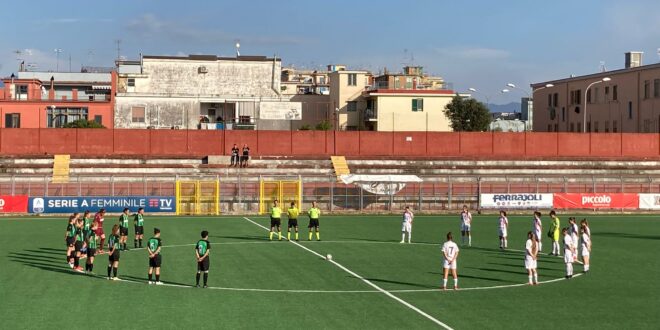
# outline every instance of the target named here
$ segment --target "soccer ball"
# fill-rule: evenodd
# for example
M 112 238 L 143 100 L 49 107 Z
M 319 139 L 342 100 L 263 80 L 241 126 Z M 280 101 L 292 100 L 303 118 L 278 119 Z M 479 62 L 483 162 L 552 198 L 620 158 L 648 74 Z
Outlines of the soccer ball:
M 327 261 L 331 261 L 332 259 L 332 255 L 331 254 L 327 254 L 326 259 Z

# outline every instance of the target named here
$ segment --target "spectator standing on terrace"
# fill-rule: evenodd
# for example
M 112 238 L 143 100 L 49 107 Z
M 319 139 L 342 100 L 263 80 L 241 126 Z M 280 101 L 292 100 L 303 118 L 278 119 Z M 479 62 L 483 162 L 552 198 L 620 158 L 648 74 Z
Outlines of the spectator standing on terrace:
M 243 148 L 242 149 L 241 163 L 241 167 L 248 167 L 249 155 L 250 149 L 247 144 L 244 144 Z
M 231 150 L 231 165 L 229 166 L 233 166 L 235 167 L 239 165 L 239 149 L 237 145 L 238 144 L 234 144 Z

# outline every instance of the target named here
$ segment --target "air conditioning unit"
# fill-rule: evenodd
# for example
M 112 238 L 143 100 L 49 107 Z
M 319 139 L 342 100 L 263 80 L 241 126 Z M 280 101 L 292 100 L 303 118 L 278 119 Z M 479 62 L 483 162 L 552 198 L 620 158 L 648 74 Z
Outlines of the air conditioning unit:
M 198 67 L 198 73 L 200 74 L 204 74 L 208 73 L 208 71 L 207 67 L 203 66 L 199 66 L 201 67 Z

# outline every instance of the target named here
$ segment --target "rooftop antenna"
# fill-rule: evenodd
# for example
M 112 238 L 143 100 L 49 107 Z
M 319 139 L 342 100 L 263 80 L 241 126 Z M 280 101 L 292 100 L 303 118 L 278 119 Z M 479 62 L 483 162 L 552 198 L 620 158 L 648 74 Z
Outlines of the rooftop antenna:
M 240 55 L 240 40 L 237 39 L 235 43 L 236 55 L 236 57 L 239 57 Z
M 63 50 L 59 48 L 56 48 L 53 50 L 56 54 L 56 72 L 59 72 L 59 56 L 63 51 Z
M 115 39 L 114 41 L 116 45 L 117 55 L 117 60 L 120 60 L 121 58 L 121 46 L 122 40 L 120 39 Z
M 606 72 L 607 70 L 605 65 L 605 61 L 600 61 L 599 70 L 601 72 Z

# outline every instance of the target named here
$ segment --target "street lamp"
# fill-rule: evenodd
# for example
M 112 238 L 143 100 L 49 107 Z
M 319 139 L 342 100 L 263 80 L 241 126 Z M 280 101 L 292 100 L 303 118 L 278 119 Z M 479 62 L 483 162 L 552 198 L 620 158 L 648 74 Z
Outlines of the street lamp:
M 490 99 L 489 95 L 486 94 L 479 91 L 475 88 L 469 87 L 471 88 L 468 88 L 469 91 L 475 93 L 483 95 L 485 97 L 487 104 L 486 102 L 486 106 L 489 110 Z
M 589 90 L 593 85 L 604 82 L 608 82 L 612 79 L 608 77 L 605 77 L 600 80 L 596 81 L 595 81 L 588 85 L 586 89 L 585 90 L 584 102 L 585 102 L 584 108 L 583 119 L 583 133 L 586 133 L 586 121 L 587 115 L 586 117 L 587 111 L 587 103 L 588 105 L 587 98 L 587 94 Z
M 57 61 L 56 68 L 56 72 L 59 72 L 59 56 L 63 51 L 63 50 L 59 48 L 55 48 L 53 51 L 56 53 Z

